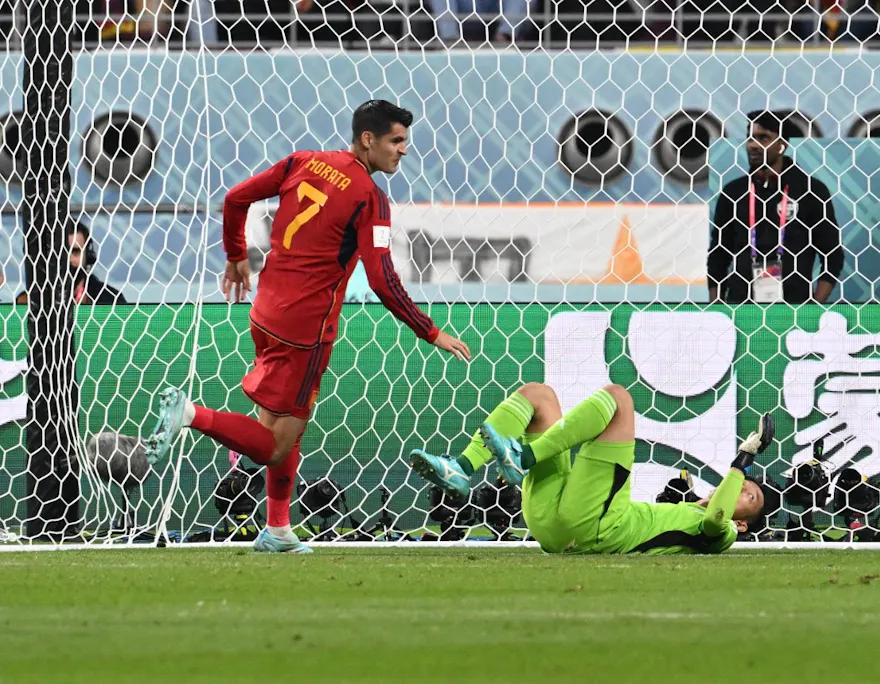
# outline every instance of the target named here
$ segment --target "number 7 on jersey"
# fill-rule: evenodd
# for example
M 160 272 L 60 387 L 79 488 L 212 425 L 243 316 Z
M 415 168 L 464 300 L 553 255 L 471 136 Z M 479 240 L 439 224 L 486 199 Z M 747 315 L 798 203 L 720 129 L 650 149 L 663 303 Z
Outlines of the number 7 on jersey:
M 289 249 L 293 237 L 304 224 L 316 216 L 327 201 L 328 196 L 306 181 L 302 181 L 297 187 L 297 196 L 300 203 L 305 198 L 310 199 L 313 203 L 296 215 L 287 227 L 284 235 L 283 244 L 285 249 Z

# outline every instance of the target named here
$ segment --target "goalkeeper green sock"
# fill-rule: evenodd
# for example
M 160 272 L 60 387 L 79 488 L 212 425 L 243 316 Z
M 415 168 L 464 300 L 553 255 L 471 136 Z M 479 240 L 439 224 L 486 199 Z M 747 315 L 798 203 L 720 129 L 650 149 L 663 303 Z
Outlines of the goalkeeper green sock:
M 601 388 L 570 411 L 534 441 L 524 446 L 521 461 L 523 469 L 529 469 L 539 462 L 553 457 L 578 445 L 596 438 L 609 424 L 616 410 L 616 401 L 608 391 Z
M 524 446 L 529 445 L 541 437 L 543 433 L 524 433 L 521 438 L 520 443 Z
M 534 416 L 534 408 L 526 398 L 518 393 L 514 393 L 499 404 L 485 420 L 501 435 L 519 439 Z M 456 460 L 468 476 L 493 458 L 485 446 L 478 430 L 470 443 Z
M 524 470 L 530 470 L 536 463 L 531 445 L 534 442 L 542 437 L 543 433 L 525 433 L 520 442 L 522 447 L 521 464 Z

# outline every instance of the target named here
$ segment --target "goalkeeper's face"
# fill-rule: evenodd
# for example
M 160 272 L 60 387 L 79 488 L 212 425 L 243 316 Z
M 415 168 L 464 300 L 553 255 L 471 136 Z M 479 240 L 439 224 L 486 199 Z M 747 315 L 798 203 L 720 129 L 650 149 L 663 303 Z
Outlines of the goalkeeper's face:
M 743 485 L 734 513 L 733 518 L 740 532 L 745 532 L 749 524 L 755 522 L 758 518 L 764 506 L 764 496 L 763 492 L 758 484 L 750 480 L 746 480 Z
M 750 480 L 746 480 L 740 493 L 732 518 L 736 525 L 739 532 L 746 532 L 749 525 L 758 519 L 764 507 L 764 495 L 759 485 L 755 482 Z M 707 506 L 715 494 L 714 490 L 707 498 L 698 502 L 702 505 Z
M 408 136 L 407 128 L 399 123 L 394 123 L 389 133 L 379 137 L 374 137 L 371 133 L 366 145 L 369 164 L 369 168 L 390 174 L 396 172 L 401 160 L 407 153 L 406 147 Z

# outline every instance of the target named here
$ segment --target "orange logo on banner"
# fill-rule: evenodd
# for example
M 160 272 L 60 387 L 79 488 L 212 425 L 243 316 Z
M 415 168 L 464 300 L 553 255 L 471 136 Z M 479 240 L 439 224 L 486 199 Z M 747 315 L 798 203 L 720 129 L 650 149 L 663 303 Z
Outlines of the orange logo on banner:
M 624 216 L 621 222 L 619 231 L 612 251 L 612 255 L 609 261 L 608 273 L 597 282 L 603 284 L 652 284 L 656 283 L 645 275 L 643 263 L 628 217 Z

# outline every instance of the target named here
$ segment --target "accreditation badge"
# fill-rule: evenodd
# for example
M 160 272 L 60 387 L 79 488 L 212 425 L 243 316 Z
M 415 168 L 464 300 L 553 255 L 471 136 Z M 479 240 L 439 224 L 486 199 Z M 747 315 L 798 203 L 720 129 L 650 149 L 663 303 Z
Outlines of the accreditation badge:
M 783 302 L 782 276 L 781 265 L 777 262 L 768 262 L 763 268 L 754 264 L 753 269 L 752 294 L 752 300 L 757 303 L 766 303 Z

